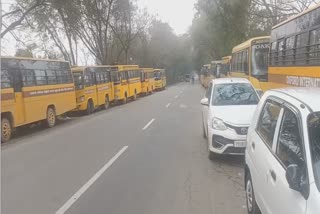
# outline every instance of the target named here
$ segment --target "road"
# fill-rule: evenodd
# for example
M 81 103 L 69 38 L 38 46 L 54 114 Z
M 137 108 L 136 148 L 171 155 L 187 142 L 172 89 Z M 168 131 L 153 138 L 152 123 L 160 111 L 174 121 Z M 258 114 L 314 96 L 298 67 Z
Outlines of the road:
M 207 145 L 206 140 L 202 137 L 200 100 L 204 92 L 202 88 L 196 84 L 183 83 L 170 87 L 166 90 L 124 105 L 114 107 L 106 111 L 100 111 L 91 116 L 75 117 L 68 120 L 49 130 L 45 129 L 22 135 L 2 146 L 2 173 L 1 177 L 2 189 L 2 214 L 42 214 L 53 213 L 84 214 L 159 214 L 215 214 L 246 213 L 243 180 L 243 157 L 221 157 L 214 161 L 208 159 Z

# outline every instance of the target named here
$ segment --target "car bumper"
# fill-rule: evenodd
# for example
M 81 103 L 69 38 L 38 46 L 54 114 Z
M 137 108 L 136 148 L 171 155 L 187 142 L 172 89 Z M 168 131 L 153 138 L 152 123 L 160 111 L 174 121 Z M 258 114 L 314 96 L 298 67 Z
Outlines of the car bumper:
M 208 143 L 209 151 L 219 154 L 241 155 L 244 155 L 246 147 L 246 135 L 241 135 L 237 134 L 234 130 L 230 129 L 229 129 L 222 131 L 216 130 L 209 127 L 208 128 Z M 244 144 L 239 146 L 238 144 Z

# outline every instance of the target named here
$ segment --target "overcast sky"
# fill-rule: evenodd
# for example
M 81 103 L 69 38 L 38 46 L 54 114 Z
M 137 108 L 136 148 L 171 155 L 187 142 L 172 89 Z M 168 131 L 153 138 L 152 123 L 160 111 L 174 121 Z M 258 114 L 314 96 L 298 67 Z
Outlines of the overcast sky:
M 156 15 L 162 20 L 168 22 L 174 30 L 176 34 L 182 34 L 188 31 L 188 29 L 191 25 L 194 14 L 194 5 L 196 2 L 196 0 L 137 0 L 139 5 L 142 7 L 146 7 L 151 14 Z

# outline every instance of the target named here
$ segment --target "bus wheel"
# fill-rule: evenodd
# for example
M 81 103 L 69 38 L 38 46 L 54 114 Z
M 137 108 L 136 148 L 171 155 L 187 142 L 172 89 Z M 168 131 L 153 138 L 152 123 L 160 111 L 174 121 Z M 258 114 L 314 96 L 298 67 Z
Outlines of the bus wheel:
M 11 123 L 9 119 L 5 117 L 2 117 L 1 120 L 1 142 L 5 142 L 4 143 L 9 141 L 11 137 L 12 133 L 12 128 Z
M 127 102 L 127 93 L 125 93 L 124 98 L 122 101 L 122 104 L 126 104 Z
M 92 101 L 93 100 L 89 100 L 87 104 L 86 114 L 88 115 L 92 114 L 94 110 L 94 107 Z
M 46 122 L 47 127 L 51 128 L 55 126 L 56 122 L 56 117 L 55 110 L 51 107 L 49 107 L 47 111 Z
M 136 90 L 135 90 L 133 98 L 134 101 L 137 100 L 137 95 Z
M 108 109 L 110 105 L 109 98 L 110 97 L 106 96 L 105 99 L 104 109 Z

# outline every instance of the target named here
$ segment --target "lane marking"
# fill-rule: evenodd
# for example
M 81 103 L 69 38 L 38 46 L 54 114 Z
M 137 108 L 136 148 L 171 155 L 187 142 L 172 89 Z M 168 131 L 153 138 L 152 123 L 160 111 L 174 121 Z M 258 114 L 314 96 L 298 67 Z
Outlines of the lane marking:
M 97 179 L 114 163 L 128 148 L 128 146 L 124 146 L 119 152 L 102 167 L 89 181 L 85 184 L 68 200 L 56 213 L 57 214 L 63 214 L 80 198 L 82 194 L 86 192 L 90 187 L 93 183 L 94 184 Z
M 171 104 L 172 103 L 168 103 L 166 106 L 166 108 L 170 108 L 169 107 Z
M 155 120 L 154 117 L 150 122 L 145 125 L 142 130 L 146 130 Z

